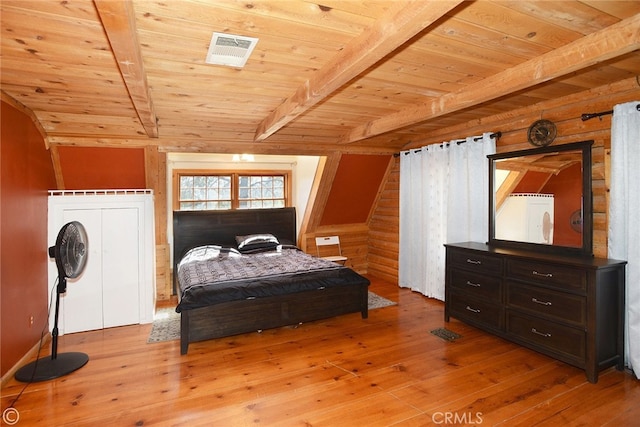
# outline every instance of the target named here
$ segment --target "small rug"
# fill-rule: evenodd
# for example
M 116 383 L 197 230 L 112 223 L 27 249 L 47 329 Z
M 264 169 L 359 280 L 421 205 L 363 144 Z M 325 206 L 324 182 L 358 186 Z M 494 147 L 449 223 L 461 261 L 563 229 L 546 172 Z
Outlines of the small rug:
M 161 308 L 155 314 L 151 332 L 147 343 L 154 343 L 180 339 L 180 314 L 175 312 L 175 308 Z M 372 292 L 368 292 L 368 306 L 369 310 L 395 305 L 397 305 L 397 303 L 382 297 Z
M 451 342 L 461 337 L 462 336 L 445 328 L 438 328 L 431 331 L 430 332 L 434 335 L 447 341 Z

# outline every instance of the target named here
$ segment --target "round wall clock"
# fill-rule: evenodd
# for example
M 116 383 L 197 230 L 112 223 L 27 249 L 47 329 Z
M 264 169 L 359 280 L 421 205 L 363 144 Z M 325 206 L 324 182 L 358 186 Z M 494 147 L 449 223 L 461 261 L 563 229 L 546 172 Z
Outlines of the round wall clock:
M 543 119 L 535 122 L 529 127 L 528 134 L 528 140 L 532 145 L 537 146 L 543 147 L 551 144 L 554 140 L 557 134 L 557 130 L 554 123 L 548 120 Z
M 579 233 L 582 233 L 582 227 L 583 223 L 582 218 L 582 211 L 583 210 L 579 209 L 573 212 L 570 216 L 570 225 L 573 230 Z

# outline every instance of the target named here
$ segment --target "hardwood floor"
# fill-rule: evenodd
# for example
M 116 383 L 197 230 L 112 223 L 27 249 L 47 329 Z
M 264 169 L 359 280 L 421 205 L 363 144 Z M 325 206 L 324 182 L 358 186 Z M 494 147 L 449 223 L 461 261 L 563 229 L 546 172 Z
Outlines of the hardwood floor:
M 108 425 L 245 426 L 249 425 L 282 426 L 392 426 L 457 425 L 510 426 L 635 426 L 640 418 L 640 383 L 629 373 L 609 369 L 601 373 L 598 384 L 588 384 L 583 371 L 520 347 L 456 321 L 443 322 L 443 304 L 373 278 L 370 290 L 399 304 L 371 311 L 365 321 L 356 314 L 285 328 L 191 344 L 187 355 L 181 357 L 178 341 L 147 344 L 151 325 L 138 325 L 60 336 L 59 352 L 80 351 L 89 354 L 90 362 L 80 370 L 59 379 L 29 385 L 14 406 L 19 418 L 17 425 L 73 426 Z M 2 388 L 2 410 L 7 408 L 25 385 L 12 379 Z M 463 336 L 449 343 L 429 332 L 442 326 Z

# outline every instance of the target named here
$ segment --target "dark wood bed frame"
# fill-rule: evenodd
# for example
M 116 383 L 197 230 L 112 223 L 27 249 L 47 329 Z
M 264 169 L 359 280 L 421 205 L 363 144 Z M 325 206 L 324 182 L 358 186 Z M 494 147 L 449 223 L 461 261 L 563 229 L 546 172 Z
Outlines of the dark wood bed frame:
M 189 343 L 199 341 L 324 319 L 347 313 L 360 312 L 363 319 L 368 317 L 368 285 L 354 284 L 350 285 L 292 293 L 285 295 L 226 302 L 181 312 L 181 354 L 187 354 Z M 177 264 L 187 250 L 196 246 L 208 244 L 220 244 L 226 246 L 235 246 L 235 236 L 262 233 L 272 233 L 282 242 L 286 241 L 296 244 L 296 217 L 295 208 L 276 208 L 224 211 L 173 211 L 173 231 L 174 293 L 179 293 L 177 283 Z

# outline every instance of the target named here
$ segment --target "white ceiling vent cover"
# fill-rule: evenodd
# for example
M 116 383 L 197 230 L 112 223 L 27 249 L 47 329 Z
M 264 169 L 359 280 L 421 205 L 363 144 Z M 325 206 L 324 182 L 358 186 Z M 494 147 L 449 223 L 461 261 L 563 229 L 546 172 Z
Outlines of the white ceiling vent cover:
M 243 67 L 258 42 L 258 38 L 255 38 L 214 32 L 210 44 L 206 59 L 206 63 L 217 65 L 221 65 L 235 67 Z

